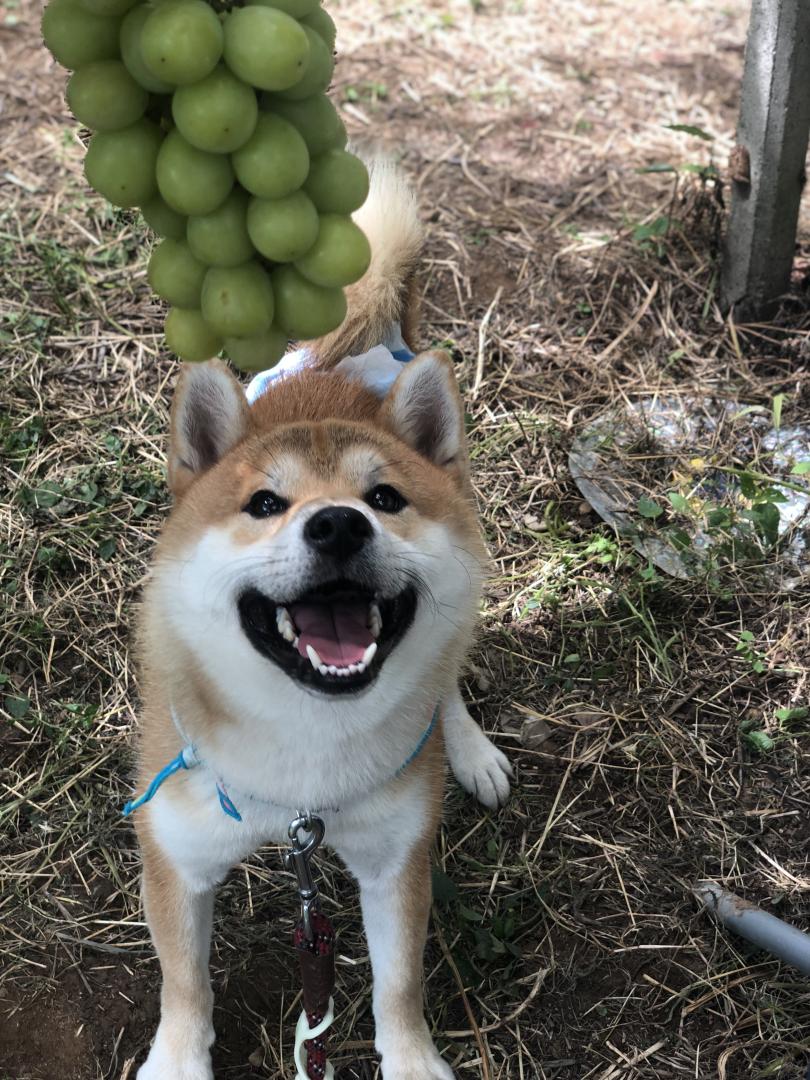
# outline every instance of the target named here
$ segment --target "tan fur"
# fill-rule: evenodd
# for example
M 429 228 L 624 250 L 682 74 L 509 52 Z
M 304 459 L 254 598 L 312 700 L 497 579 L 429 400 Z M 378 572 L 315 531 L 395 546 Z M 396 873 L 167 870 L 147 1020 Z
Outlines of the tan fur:
M 171 412 L 171 431 L 168 475 L 170 488 L 176 497 L 180 497 L 191 485 L 201 470 L 202 462 L 190 461 L 189 436 L 195 432 L 195 421 L 191 417 L 187 430 L 181 408 L 193 394 L 199 394 L 198 381 L 193 379 L 193 367 L 184 364 L 180 375 Z M 207 441 L 210 445 L 210 456 L 218 458 L 238 440 L 247 424 L 248 404 L 243 395 L 230 395 L 226 393 L 231 377 L 225 365 L 219 361 L 210 361 L 207 366 L 217 378 L 211 381 L 204 396 L 208 403 L 217 422 L 211 426 Z
M 296 496 L 305 499 L 315 494 L 349 494 L 361 497 L 365 492 L 336 476 L 334 467 L 341 450 L 367 445 L 387 464 L 378 481 L 397 485 L 422 515 L 440 520 L 453 518 L 480 552 L 478 525 L 469 507 L 463 505 L 458 495 L 467 493 L 466 457 L 449 468 L 438 468 L 390 434 L 389 407 L 358 384 L 336 373 L 314 371 L 281 382 L 258 400 L 250 411 L 246 436 L 215 468 L 199 477 L 193 486 L 183 480 L 179 501 L 164 531 L 159 556 L 187 543 L 190 535 L 238 514 L 253 492 L 267 486 L 267 471 L 274 459 L 290 456 L 301 462 L 311 482 L 292 494 L 293 502 L 290 513 L 296 512 Z M 261 524 L 260 528 L 279 529 L 286 519 L 280 518 Z M 399 521 L 390 522 L 392 529 L 401 528 Z
M 418 310 L 415 282 L 416 267 L 423 243 L 423 231 L 414 197 L 391 162 L 376 159 L 370 166 L 370 194 L 364 205 L 353 217 L 368 236 L 372 251 L 372 260 L 368 271 L 361 280 L 346 290 L 349 309 L 346 320 L 337 330 L 312 345 L 321 365 L 326 368 L 334 367 L 343 357 L 364 352 L 381 342 L 393 322 L 401 322 L 405 341 L 415 351 Z
M 411 993 L 415 993 L 414 986 L 419 988 L 419 1007 L 421 1011 L 421 963 L 432 895 L 431 886 L 430 851 L 442 816 L 444 789 L 444 739 L 440 723 L 413 770 L 428 781 L 429 815 L 421 841 L 412 849 L 401 878 L 402 917 L 407 930 L 407 935 L 413 944 L 413 952 L 403 958 L 403 966 L 410 974 L 411 989 Z

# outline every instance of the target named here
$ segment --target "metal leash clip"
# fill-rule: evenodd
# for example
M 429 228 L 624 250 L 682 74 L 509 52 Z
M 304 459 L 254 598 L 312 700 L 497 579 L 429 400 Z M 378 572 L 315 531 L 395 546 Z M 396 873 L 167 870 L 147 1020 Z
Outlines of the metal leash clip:
M 321 843 L 325 833 L 325 825 L 322 819 L 315 815 L 307 812 L 300 813 L 290 824 L 288 830 L 291 846 L 284 856 L 285 868 L 295 873 L 301 905 L 301 917 L 307 940 L 313 941 L 311 913 L 318 908 L 318 888 L 313 879 L 310 864 L 310 860 Z M 303 832 L 305 839 L 300 838 Z

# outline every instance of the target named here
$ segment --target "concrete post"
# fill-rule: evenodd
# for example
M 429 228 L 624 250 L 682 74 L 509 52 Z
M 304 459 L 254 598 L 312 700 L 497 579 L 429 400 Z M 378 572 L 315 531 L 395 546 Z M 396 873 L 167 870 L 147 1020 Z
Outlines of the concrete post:
M 767 314 L 772 302 L 787 289 L 793 260 L 800 199 L 805 180 L 805 165 L 810 127 L 810 0 L 753 0 L 747 39 L 737 141 L 730 163 L 732 178 L 732 206 L 723 255 L 721 300 L 725 310 L 732 307 L 738 321 L 755 319 Z

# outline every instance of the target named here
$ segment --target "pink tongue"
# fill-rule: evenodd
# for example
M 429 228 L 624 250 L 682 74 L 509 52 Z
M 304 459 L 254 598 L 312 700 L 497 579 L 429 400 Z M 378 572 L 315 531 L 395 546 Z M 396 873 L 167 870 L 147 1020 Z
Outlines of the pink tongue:
M 289 612 L 299 633 L 298 651 L 303 656 L 307 656 L 307 644 L 316 650 L 323 664 L 344 667 L 358 663 L 374 639 L 366 624 L 368 609 L 366 603 L 348 601 L 331 604 L 314 604 L 302 603 L 289 605 Z

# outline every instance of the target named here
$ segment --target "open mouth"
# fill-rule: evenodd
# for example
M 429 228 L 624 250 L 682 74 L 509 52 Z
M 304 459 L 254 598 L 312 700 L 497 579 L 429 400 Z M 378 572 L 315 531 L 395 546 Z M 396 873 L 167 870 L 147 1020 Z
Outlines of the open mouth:
M 278 603 L 255 588 L 240 595 L 238 606 L 242 627 L 254 648 L 299 682 L 330 694 L 354 692 L 373 682 L 387 657 L 402 638 L 413 620 L 417 599 L 416 591 L 410 586 L 393 598 L 384 598 L 351 581 L 341 580 L 319 586 L 293 601 Z

